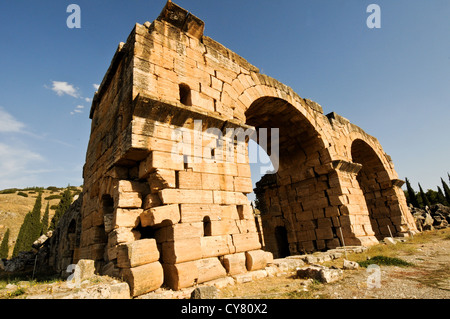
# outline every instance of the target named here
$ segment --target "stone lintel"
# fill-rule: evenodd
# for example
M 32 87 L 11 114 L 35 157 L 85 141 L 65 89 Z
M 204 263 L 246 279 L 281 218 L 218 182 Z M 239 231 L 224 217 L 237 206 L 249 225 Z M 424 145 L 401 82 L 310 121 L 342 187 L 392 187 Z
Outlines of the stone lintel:
M 391 181 L 393 186 L 396 186 L 400 188 L 405 184 L 405 181 L 398 179 L 392 179 Z
M 204 130 L 208 128 L 218 128 L 224 133 L 226 133 L 226 129 L 236 129 L 241 128 L 245 130 L 255 128 L 233 119 L 225 119 L 213 113 L 207 112 L 194 106 L 186 106 L 180 103 L 175 103 L 163 100 L 162 99 L 140 93 L 134 100 L 134 110 L 133 115 L 139 117 L 149 119 L 160 122 L 181 127 L 192 128 L 194 127 L 194 121 L 202 121 L 203 129 Z
M 337 170 L 346 172 L 356 174 L 362 169 L 362 165 L 357 163 L 350 162 L 342 160 L 336 160 L 332 162 L 333 166 L 334 169 Z

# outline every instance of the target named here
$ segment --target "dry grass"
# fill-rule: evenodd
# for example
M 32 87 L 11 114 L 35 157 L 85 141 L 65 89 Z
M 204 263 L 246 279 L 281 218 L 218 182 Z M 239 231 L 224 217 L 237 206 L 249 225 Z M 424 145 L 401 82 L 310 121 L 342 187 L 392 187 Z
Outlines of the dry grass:
M 23 190 L 20 192 L 27 194 L 28 197 L 19 196 L 17 192 L 10 194 L 0 194 L 0 242 L 8 228 L 10 229 L 9 252 L 11 256 L 17 236 L 26 214 L 33 209 L 38 194 L 33 190 Z M 45 200 L 45 197 L 53 195 L 62 194 L 63 190 L 56 192 L 49 190 L 44 190 L 42 196 L 42 200 L 41 219 L 43 215 L 48 201 L 52 207 L 52 205 L 58 205 L 60 200 L 58 199 Z M 56 210 L 50 209 L 49 215 L 50 221 Z

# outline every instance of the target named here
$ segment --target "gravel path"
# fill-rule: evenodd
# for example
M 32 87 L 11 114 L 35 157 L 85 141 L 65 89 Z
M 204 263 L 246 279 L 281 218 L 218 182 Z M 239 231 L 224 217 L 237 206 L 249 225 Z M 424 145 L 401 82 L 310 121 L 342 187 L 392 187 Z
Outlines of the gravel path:
M 362 269 L 355 271 L 346 271 L 344 279 L 334 284 L 324 285 L 314 293 L 318 295 L 323 294 L 333 299 L 434 299 L 450 299 L 450 240 L 435 241 L 423 244 L 421 246 L 413 256 L 409 255 L 400 255 L 399 257 L 407 261 L 415 264 L 415 266 L 406 268 L 394 266 L 380 266 L 380 284 L 379 288 L 372 288 L 368 287 L 368 278 L 376 273 L 369 273 L 366 269 Z

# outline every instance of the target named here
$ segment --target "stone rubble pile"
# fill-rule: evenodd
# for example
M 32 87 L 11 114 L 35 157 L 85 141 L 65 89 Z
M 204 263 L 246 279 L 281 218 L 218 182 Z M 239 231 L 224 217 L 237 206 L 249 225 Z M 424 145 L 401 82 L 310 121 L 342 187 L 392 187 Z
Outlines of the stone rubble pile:
M 410 206 L 409 208 L 415 220 L 417 227 L 419 231 L 424 231 L 428 230 L 441 229 L 448 227 L 450 220 L 450 207 L 441 204 L 437 204 L 430 207 L 425 207 L 425 209 L 418 208 Z

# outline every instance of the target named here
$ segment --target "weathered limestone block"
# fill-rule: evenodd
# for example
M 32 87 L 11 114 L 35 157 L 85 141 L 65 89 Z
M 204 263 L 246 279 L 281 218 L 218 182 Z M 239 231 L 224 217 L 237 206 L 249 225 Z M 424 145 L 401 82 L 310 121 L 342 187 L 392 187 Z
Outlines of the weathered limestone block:
M 175 174 L 177 173 L 173 170 L 161 169 L 157 169 L 156 172 L 150 174 L 148 178 L 148 182 L 150 186 L 150 189 L 152 193 L 158 193 L 160 190 L 168 188 L 175 188 L 176 186 L 176 179 Z
M 207 188 L 202 188 L 202 174 L 200 173 L 188 171 L 181 171 L 179 172 L 178 173 L 178 189 L 202 190 Z
M 220 220 L 211 220 L 210 223 L 210 231 L 209 236 L 219 236 L 223 235 L 241 233 L 241 232 L 236 223 L 237 222 L 241 222 L 236 220 L 228 219 L 224 219 L 220 218 Z
M 169 170 L 180 171 L 184 170 L 184 161 L 183 156 L 175 153 L 168 153 L 164 152 L 154 151 L 147 157 L 147 159 L 141 162 L 139 169 L 139 178 L 146 178 L 153 172 L 157 169 L 164 169 Z
M 243 177 L 235 177 L 234 180 L 234 191 L 239 192 L 241 192 L 245 194 L 249 194 L 253 192 L 253 186 L 251 178 Z
M 244 234 L 235 234 L 231 235 L 233 240 L 233 244 L 236 248 L 236 252 L 242 252 L 260 249 L 261 247 L 261 243 L 259 242 L 259 238 L 258 233 L 248 233 Z
M 202 283 L 216 279 L 226 276 L 226 271 L 220 262 L 218 258 L 208 258 L 206 259 L 200 259 L 195 262 L 198 269 L 198 283 Z
M 332 239 L 334 236 L 333 232 L 330 226 L 326 228 L 318 228 L 315 230 L 316 234 L 316 238 L 319 239 Z
M 145 194 L 149 193 L 149 187 L 147 183 L 125 180 L 119 180 L 117 183 L 117 188 L 119 193 L 126 192 L 135 192 L 143 194 Z
M 117 266 L 121 268 L 131 268 L 154 262 L 159 260 L 160 255 L 158 249 L 155 239 L 145 239 L 121 245 L 118 246 L 117 257 Z
M 169 264 L 173 264 L 196 260 L 202 258 L 201 238 L 191 238 L 187 239 L 179 240 L 175 242 L 170 242 L 172 241 L 162 243 L 162 254 L 163 262 Z
M 164 281 L 166 285 L 170 288 L 174 290 L 178 290 L 189 287 L 193 286 L 197 282 L 198 278 L 198 269 L 197 265 L 195 261 L 186 262 L 175 264 L 171 264 L 163 263 L 164 275 Z
M 162 206 L 162 202 L 158 194 L 148 194 L 145 198 L 143 202 L 143 209 L 146 210 L 147 210 L 154 207 Z
M 220 175 L 214 174 L 202 173 L 201 176 L 201 188 L 205 190 L 213 190 L 230 191 L 234 191 L 234 187 L 233 183 L 234 179 L 233 176 L 227 175 Z
M 115 229 L 108 234 L 108 243 L 111 247 L 112 246 L 122 243 L 126 243 L 141 239 L 140 238 L 140 232 L 136 231 L 131 228 L 122 227 L 120 228 Z
M 239 274 L 244 273 L 247 271 L 246 264 L 246 257 L 245 253 L 235 253 L 237 254 L 232 254 L 223 256 L 222 259 L 222 263 L 224 267 L 229 275 L 235 275 Z
M 119 193 L 117 198 L 116 205 L 117 208 L 141 208 L 142 206 L 142 196 L 140 193 L 132 192 L 122 192 L 124 193 Z
M 229 219 L 239 220 L 239 216 L 235 205 L 229 205 L 225 206 L 210 204 L 181 204 L 180 206 L 181 220 L 183 223 L 202 222 L 207 215 L 211 221 L 217 221 Z
M 254 215 L 252 207 L 247 203 L 243 204 L 241 204 L 237 206 L 238 211 L 239 219 L 244 220 L 253 220 L 254 222 Z
M 139 222 L 139 217 L 143 211 L 142 209 L 126 209 L 118 208 L 113 216 L 113 222 L 112 220 L 113 228 L 128 227 L 134 227 L 138 226 Z
M 124 280 L 129 284 L 132 297 L 133 296 L 138 296 L 150 292 L 159 288 L 163 284 L 164 280 L 164 276 L 163 269 L 162 265 L 158 262 L 154 262 L 152 263 L 132 268 L 126 268 L 122 269 L 120 273 Z
M 165 189 L 161 191 L 160 190 L 159 194 L 163 204 L 213 204 L 213 191 L 195 190 L 189 190 L 169 189 Z
M 233 244 L 232 239 L 230 235 L 223 235 L 221 236 L 212 236 L 204 237 L 200 238 L 201 246 L 201 254 L 202 258 L 213 257 L 221 256 L 233 253 L 235 252 L 235 248 Z
M 143 211 L 140 215 L 140 220 L 142 227 L 155 226 L 164 226 L 163 223 L 171 225 L 177 224 L 180 220 L 179 206 L 175 204 L 169 205 L 152 208 L 148 210 Z
M 157 239 L 158 243 L 169 241 L 176 241 L 184 239 L 195 238 L 199 238 L 203 236 L 203 222 L 197 223 L 182 223 L 169 226 L 158 229 L 155 234 L 155 238 Z
M 257 270 L 264 269 L 268 264 L 269 263 L 273 261 L 273 257 L 272 253 L 263 251 L 264 250 L 257 250 L 253 251 L 249 251 L 245 253 L 246 261 L 246 267 L 248 271 L 252 271 Z

